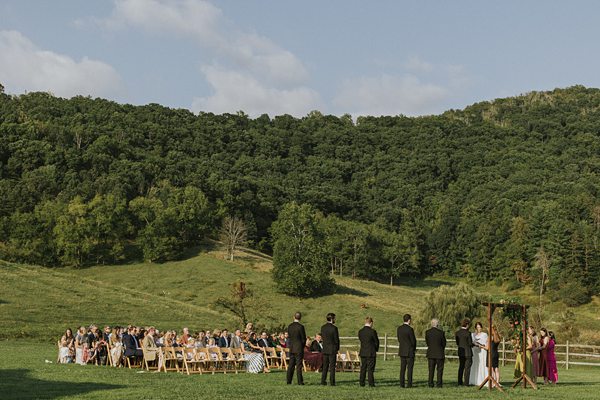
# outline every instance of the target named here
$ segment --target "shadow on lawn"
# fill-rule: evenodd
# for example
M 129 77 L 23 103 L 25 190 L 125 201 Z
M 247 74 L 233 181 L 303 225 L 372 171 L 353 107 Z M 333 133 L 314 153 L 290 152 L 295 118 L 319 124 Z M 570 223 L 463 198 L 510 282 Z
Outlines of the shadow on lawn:
M 0 391 L 2 399 L 23 399 L 36 398 L 53 399 L 66 396 L 79 395 L 99 390 L 105 390 L 122 388 L 124 386 L 92 382 L 79 382 L 51 381 L 43 380 L 30 376 L 30 371 L 26 369 L 10 369 L 6 370 L 0 370 Z

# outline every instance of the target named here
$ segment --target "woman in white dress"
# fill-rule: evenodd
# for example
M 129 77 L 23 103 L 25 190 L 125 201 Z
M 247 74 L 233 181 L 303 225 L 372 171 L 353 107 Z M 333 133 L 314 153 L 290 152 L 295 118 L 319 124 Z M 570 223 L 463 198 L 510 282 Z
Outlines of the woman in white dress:
M 483 325 L 478 321 L 475 326 L 476 331 L 472 333 L 472 340 L 474 345 L 473 350 L 473 362 L 469 380 L 470 384 L 479 386 L 485 380 L 488 375 L 487 359 L 488 343 L 488 337 L 487 333 L 483 331 Z

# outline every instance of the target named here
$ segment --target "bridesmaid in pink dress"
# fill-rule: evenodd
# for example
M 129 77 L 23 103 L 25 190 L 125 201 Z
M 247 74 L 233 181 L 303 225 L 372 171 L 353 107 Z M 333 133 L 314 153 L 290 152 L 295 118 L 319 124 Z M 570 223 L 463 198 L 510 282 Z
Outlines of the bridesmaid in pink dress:
M 547 367 L 548 371 L 547 373 L 548 379 L 550 383 L 556 384 L 558 380 L 558 375 L 556 359 L 555 352 L 555 338 L 554 334 L 551 330 L 549 333 L 548 331 L 549 341 L 547 347 Z

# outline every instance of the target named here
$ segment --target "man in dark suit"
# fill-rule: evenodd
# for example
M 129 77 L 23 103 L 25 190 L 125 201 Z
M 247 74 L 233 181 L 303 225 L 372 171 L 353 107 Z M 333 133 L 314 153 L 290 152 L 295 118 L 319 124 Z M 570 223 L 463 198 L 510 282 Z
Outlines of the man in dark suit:
M 129 326 L 126 334 L 123 335 L 122 339 L 125 350 L 124 353 L 125 357 L 142 357 L 143 353 L 139 342 L 135 334 L 135 327 Z
M 379 341 L 377 333 L 373 328 L 372 330 L 373 320 L 370 316 L 365 319 L 365 326 L 359 330 L 358 335 L 360 342 L 360 347 L 359 356 L 361 357 L 361 361 L 359 381 L 360 386 L 365 386 L 365 378 L 368 373 L 368 382 L 370 387 L 375 387 L 374 372 L 376 361 L 376 356 L 379 349 Z
M 408 313 L 403 316 L 403 325 L 399 326 L 397 330 L 397 334 L 399 345 L 399 355 L 401 359 L 400 378 L 400 386 L 403 387 L 412 387 L 414 362 L 416 347 L 416 339 L 413 328 L 410 326 L 411 322 L 411 317 Z M 407 379 L 406 386 L 405 386 L 405 382 Z
M 444 331 L 440 330 L 438 327 L 439 321 L 436 319 L 432 319 L 431 324 L 431 328 L 427 330 L 425 335 L 426 343 L 428 347 L 426 355 L 428 360 L 428 371 L 429 369 L 428 383 L 429 387 L 434 387 L 434 380 L 433 380 L 435 368 L 437 367 L 437 387 L 442 388 L 443 372 L 445 357 L 446 340 Z
M 261 337 L 258 341 L 258 346 L 261 347 L 272 347 L 269 342 L 269 338 L 267 332 L 263 332 L 261 333 Z
M 297 381 L 299 385 L 304 385 L 302 373 L 304 352 L 304 347 L 306 343 L 306 335 L 304 327 L 300 322 L 301 316 L 301 312 L 296 312 L 294 316 L 294 322 L 288 326 L 288 331 L 290 342 L 290 355 L 287 373 L 287 384 L 291 384 L 295 368 L 297 373 Z
M 335 320 L 336 316 L 332 313 L 328 313 L 326 317 L 327 323 L 321 327 L 323 360 L 322 371 L 321 384 L 326 385 L 328 370 L 330 377 L 330 386 L 335 386 L 335 372 L 338 350 L 339 352 L 340 344 L 338 329 L 335 325 Z
M 221 334 L 221 335 L 217 344 L 220 348 L 227 348 L 231 346 L 231 340 L 228 334 L 228 330 L 226 329 L 224 329 Z
M 472 349 L 473 345 L 471 333 L 469 332 L 470 320 L 466 317 L 461 324 L 461 328 L 456 333 L 456 342 L 458 346 L 459 365 L 458 374 L 458 385 L 463 385 L 468 386 L 473 354 Z
M 321 333 L 317 333 L 315 334 L 315 338 L 311 343 L 311 344 L 309 348 L 310 352 L 317 352 L 322 353 L 323 351 L 323 345 Z

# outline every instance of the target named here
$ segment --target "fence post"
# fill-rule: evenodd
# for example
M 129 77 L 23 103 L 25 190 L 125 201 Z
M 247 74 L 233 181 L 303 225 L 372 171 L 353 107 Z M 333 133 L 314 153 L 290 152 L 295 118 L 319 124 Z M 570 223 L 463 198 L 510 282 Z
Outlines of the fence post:
M 506 354 L 505 343 L 505 339 L 503 336 L 502 341 L 502 366 L 505 366 L 506 364 Z
M 388 337 L 387 333 L 385 333 L 384 340 L 384 361 L 387 361 L 387 337 Z
M 567 339 L 566 344 L 566 370 L 570 369 L 569 368 L 569 342 Z

